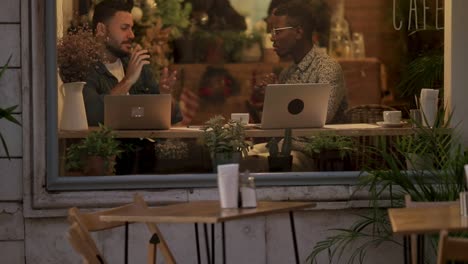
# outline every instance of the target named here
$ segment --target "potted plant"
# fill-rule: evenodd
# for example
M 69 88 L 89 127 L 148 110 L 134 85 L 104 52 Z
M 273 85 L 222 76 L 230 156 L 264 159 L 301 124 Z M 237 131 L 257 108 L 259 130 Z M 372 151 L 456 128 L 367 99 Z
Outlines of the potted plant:
M 233 120 L 226 122 L 224 117 L 218 115 L 208 120 L 203 128 L 203 138 L 204 144 L 208 147 L 211 157 L 214 171 L 216 171 L 218 164 L 239 163 L 242 157 L 248 155 L 248 148 L 250 147 L 250 143 L 245 140 L 245 128 L 240 122 Z
M 155 171 L 159 173 L 173 173 L 182 172 L 185 168 L 183 161 L 187 159 L 189 155 L 189 149 L 187 143 L 186 143 L 179 139 L 169 139 L 157 142 L 154 146 L 155 150 L 156 160 L 155 167 Z
M 378 162 L 378 164 L 371 164 L 370 169 L 366 169 L 366 173 L 361 175 L 357 192 L 367 191 L 369 196 L 369 212 L 363 215 L 359 215 L 354 223 L 348 228 L 333 229 L 330 235 L 315 245 L 308 259 L 311 263 L 315 263 L 319 254 L 326 254 L 330 262 L 334 262 L 339 259 L 348 263 L 365 262 L 366 250 L 391 244 L 401 244 L 400 238 L 394 237 L 387 213 L 387 208 L 382 208 L 382 198 L 391 207 L 400 207 L 404 205 L 404 198 L 406 194 L 410 195 L 412 201 L 454 201 L 458 199 L 460 192 L 464 191 L 466 187 L 464 165 L 468 163 L 467 153 L 461 139 L 454 130 L 446 128 L 450 118 L 446 119 L 445 110 L 441 110 L 436 119 L 437 126 L 430 128 L 418 126 L 415 132 L 421 139 L 420 144 L 426 144 L 434 155 L 431 166 L 423 170 L 405 170 L 405 158 L 408 152 L 405 146 L 403 150 L 399 144 L 384 147 L 380 146 L 371 147 L 366 151 L 370 154 L 369 162 Z M 436 260 L 430 258 L 436 255 L 434 251 L 430 252 L 426 251 L 427 255 L 422 256 L 421 263 L 432 263 Z M 342 253 L 353 251 L 345 261 Z M 379 157 L 378 161 L 372 159 L 372 157 Z M 427 247 L 433 249 L 438 247 Z
M 293 158 L 291 154 L 292 142 L 292 130 L 288 127 L 285 131 L 284 138 L 281 146 L 281 150 L 279 153 L 279 143 L 277 139 L 273 138 L 268 142 L 266 146 L 269 151 L 268 161 L 269 167 L 269 171 L 274 172 L 282 172 L 291 171 Z
M 19 122 L 13 115 L 14 110 L 17 108 L 17 105 L 5 108 L 0 107 L 0 119 L 6 118 L 5 119 L 10 122 L 22 126 Z M 8 158 L 9 160 L 10 158 L 9 152 L 5 139 L 0 130 L 0 139 L 4 150 Z M 6 70 L 11 59 L 11 55 L 6 63 L 2 68 L 0 71 L 0 80 Z
M 61 130 L 87 130 L 88 126 L 83 96 L 82 92 L 90 69 L 99 61 L 105 62 L 106 61 L 103 43 L 98 42 L 90 29 L 80 28 L 75 31 L 70 32 L 62 37 L 57 44 L 57 62 L 59 69 L 59 74 L 64 85 L 59 90 L 59 96 L 63 96 L 63 107 L 60 121 L 59 122 Z
M 66 151 L 66 167 L 68 171 L 79 171 L 84 173 L 84 175 L 115 175 L 115 160 L 122 152 L 119 141 L 116 140 L 112 130 L 102 125 L 100 125 L 98 130 L 90 132 L 86 137 L 78 143 L 72 144 Z
M 308 138 L 305 147 L 306 153 L 312 157 L 314 164 L 314 168 L 318 171 L 340 171 L 349 170 L 351 166 L 351 155 L 356 149 L 353 141 L 350 137 L 331 134 L 326 134 L 322 133 L 317 136 Z

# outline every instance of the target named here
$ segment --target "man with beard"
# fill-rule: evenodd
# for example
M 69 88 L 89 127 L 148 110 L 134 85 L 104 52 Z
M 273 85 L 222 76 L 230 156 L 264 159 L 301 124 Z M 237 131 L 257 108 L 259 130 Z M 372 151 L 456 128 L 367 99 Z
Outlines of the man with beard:
M 133 19 L 131 14 L 132 4 L 119 0 L 105 0 L 95 6 L 93 18 L 93 31 L 97 39 L 101 41 L 105 44 L 106 48 L 105 52 L 107 63 L 97 63 L 92 71 L 88 74 L 87 83 L 83 91 L 84 98 L 88 122 L 89 126 L 95 126 L 99 123 L 103 123 L 104 115 L 104 95 L 155 94 L 163 93 L 170 94 L 176 80 L 176 72 L 169 73 L 167 69 L 164 69 L 162 76 L 158 85 L 152 72 L 148 65 L 150 56 L 147 50 L 143 49 L 137 44 L 133 49 L 133 41 L 135 37 L 133 30 Z M 183 117 L 179 108 L 178 104 L 173 101 L 172 122 L 173 124 L 181 121 Z
M 296 0 L 280 4 L 269 18 L 269 22 L 271 27 L 271 39 L 275 51 L 279 57 L 285 57 L 289 56 L 293 59 L 293 64 L 282 71 L 279 77 L 272 73 L 268 74 L 253 91 L 255 100 L 263 102 L 265 86 L 272 83 L 327 83 L 331 85 L 332 89 L 328 104 L 327 123 L 342 123 L 346 122 L 345 113 L 348 104 L 344 84 L 344 79 L 341 67 L 337 62 L 324 53 L 319 51 L 313 44 L 312 36 L 316 26 L 315 16 L 310 4 L 305 1 Z

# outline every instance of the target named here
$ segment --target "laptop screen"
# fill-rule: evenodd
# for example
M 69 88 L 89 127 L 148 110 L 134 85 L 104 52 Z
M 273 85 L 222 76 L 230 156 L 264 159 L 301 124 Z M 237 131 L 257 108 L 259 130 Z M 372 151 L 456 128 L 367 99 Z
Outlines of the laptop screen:
M 266 87 L 261 126 L 262 129 L 285 128 L 319 128 L 324 126 L 327 118 L 328 102 L 330 96 L 331 88 L 330 84 L 314 83 L 304 83 L 300 84 L 271 84 Z
M 170 94 L 155 94 L 153 95 L 105 95 L 104 100 L 105 107 L 104 108 L 104 124 L 113 129 L 129 130 L 146 129 L 153 129 L 157 130 L 162 129 L 169 129 L 171 125 L 171 101 L 172 99 Z

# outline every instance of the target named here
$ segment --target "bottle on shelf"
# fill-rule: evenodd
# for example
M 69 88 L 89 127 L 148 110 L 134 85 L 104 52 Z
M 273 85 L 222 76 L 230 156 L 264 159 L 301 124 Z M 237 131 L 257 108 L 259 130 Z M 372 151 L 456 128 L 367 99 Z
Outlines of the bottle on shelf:
M 345 11 L 345 4 L 344 0 L 340 0 L 337 5 L 336 11 L 334 13 L 331 20 L 330 26 L 329 49 L 329 54 L 333 57 L 338 58 L 349 57 L 353 57 L 351 45 L 351 41 L 350 34 L 349 25 L 344 15 Z

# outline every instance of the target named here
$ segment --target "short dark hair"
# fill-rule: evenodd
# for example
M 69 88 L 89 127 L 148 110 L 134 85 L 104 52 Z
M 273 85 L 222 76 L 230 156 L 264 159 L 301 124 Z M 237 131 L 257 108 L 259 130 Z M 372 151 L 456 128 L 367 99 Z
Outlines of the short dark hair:
M 314 32 L 316 29 L 316 15 L 313 10 L 311 6 L 307 1 L 301 0 L 294 0 L 284 3 L 280 4 L 274 11 L 273 15 L 278 16 L 287 16 L 288 23 L 292 26 L 297 27 L 302 27 L 304 32 L 304 36 L 311 41 Z
M 95 31 L 98 23 L 104 23 L 113 17 L 116 13 L 121 11 L 130 13 L 133 7 L 133 1 L 119 0 L 104 0 L 95 6 L 94 11 L 92 23 L 93 25 L 93 31 Z

